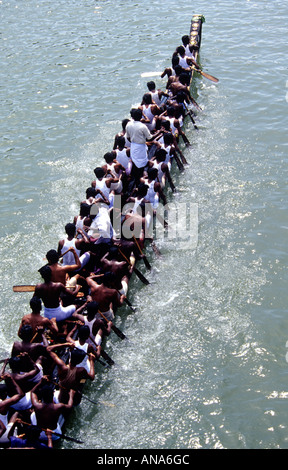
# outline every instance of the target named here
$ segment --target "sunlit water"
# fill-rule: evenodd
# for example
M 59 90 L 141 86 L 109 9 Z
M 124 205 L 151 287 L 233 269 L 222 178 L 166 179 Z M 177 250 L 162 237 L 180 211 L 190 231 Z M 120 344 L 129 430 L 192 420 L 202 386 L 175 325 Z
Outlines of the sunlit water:
M 142 72 L 162 70 L 169 65 L 172 53 L 189 31 L 192 14 L 205 14 L 200 58 L 203 69 L 219 78 L 218 85 L 199 77 L 192 92 L 203 110 L 197 113 L 198 133 L 188 121 L 184 127 L 193 148 L 184 150 L 189 165 L 183 175 L 174 168 L 173 177 L 178 190 L 174 196 L 168 189 L 168 201 L 177 204 L 186 202 L 198 204 L 198 246 L 184 249 L 175 240 L 155 241 L 163 254 L 159 260 L 148 246 L 147 253 L 153 268 L 149 274 L 142 265 L 138 267 L 152 283 L 147 288 L 134 276 L 128 297 L 138 309 L 136 314 L 123 307 L 117 317 L 117 325 L 129 336 L 130 342 L 122 342 L 114 335 L 107 342 L 107 351 L 118 365 L 109 371 L 97 367 L 98 376 L 86 389 L 87 396 L 100 403 L 96 406 L 85 400 L 74 410 L 65 432 L 85 441 L 84 448 L 128 449 L 249 448 L 287 448 L 287 302 L 287 100 L 286 20 L 288 7 L 284 1 L 194 2 L 191 12 L 183 0 L 162 2 L 62 1 L 23 0 L 0 2 L 1 22 L 1 192 L 0 197 L 2 286 L 0 350 L 4 358 L 9 352 L 23 314 L 28 313 L 30 294 L 12 294 L 14 284 L 31 284 L 40 280 L 37 272 L 48 249 L 55 248 L 64 234 L 64 227 L 78 212 L 80 202 L 93 177 L 93 168 L 100 163 L 105 152 L 111 150 L 114 138 L 132 105 L 138 104 L 146 88 L 147 79 L 141 77 Z M 78 445 L 62 441 L 60 446 L 67 448 Z M 166 82 L 156 77 L 157 85 L 163 89 Z

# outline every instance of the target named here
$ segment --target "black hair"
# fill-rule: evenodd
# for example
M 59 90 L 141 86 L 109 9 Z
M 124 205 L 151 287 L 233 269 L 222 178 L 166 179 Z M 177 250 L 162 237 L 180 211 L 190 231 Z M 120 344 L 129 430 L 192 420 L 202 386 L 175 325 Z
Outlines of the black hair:
M 59 256 L 56 250 L 52 249 L 53 250 L 49 250 L 46 254 L 46 257 L 49 263 L 53 264 L 58 262 L 59 260 Z
M 102 178 L 104 177 L 105 173 L 102 167 L 97 167 L 94 169 L 94 173 L 97 179 Z
M 49 266 L 48 265 L 44 265 L 46 266 L 41 267 L 38 271 L 42 277 L 46 282 L 48 282 L 50 281 L 52 276 L 52 272 Z
M 67 223 L 65 226 L 65 231 L 68 236 L 71 235 L 69 236 L 74 236 L 76 231 L 76 225 L 73 223 Z
M 36 296 L 33 296 L 30 301 L 30 307 L 33 312 L 38 312 L 40 311 L 42 306 L 41 301 L 41 299 Z

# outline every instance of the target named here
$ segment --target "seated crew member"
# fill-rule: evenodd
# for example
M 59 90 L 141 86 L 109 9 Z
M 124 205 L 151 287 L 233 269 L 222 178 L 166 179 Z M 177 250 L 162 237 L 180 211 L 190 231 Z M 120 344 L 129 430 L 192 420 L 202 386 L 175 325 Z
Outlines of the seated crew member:
M 149 93 L 145 93 L 142 98 L 142 101 L 140 106 L 139 107 L 141 110 L 145 118 L 145 124 L 148 128 L 151 133 L 155 128 L 156 123 L 155 122 L 155 116 L 160 115 L 161 111 L 158 105 L 153 101 L 152 100 L 152 95 Z
M 166 98 L 168 97 L 168 94 L 160 89 L 156 89 L 156 85 L 154 81 L 151 81 L 147 82 L 147 87 L 151 95 L 152 99 L 158 107 L 162 110 L 163 110 L 163 105 L 162 101 L 163 97 Z
M 0 385 L 0 446 L 7 446 L 10 442 L 9 437 L 9 433 L 14 422 L 13 418 L 14 414 L 10 417 L 12 406 L 17 404 L 25 395 L 21 388 L 13 378 L 10 374 L 6 373 L 1 377 L 6 383 Z M 8 396 L 8 389 L 10 390 L 11 396 Z
M 128 265 L 127 261 L 123 260 L 123 258 L 119 261 L 119 252 L 116 246 L 112 246 L 106 254 L 102 257 L 101 262 L 103 272 L 110 272 L 115 275 L 115 279 L 114 288 L 118 290 L 122 294 L 126 296 L 128 291 L 128 283 L 130 278 L 133 271 L 133 266 Z
M 53 336 L 56 336 L 58 333 L 58 328 L 55 317 L 50 320 L 41 315 L 42 304 L 40 299 L 34 295 L 31 299 L 30 302 L 31 313 L 24 315 L 21 321 L 18 332 L 19 337 L 21 329 L 25 325 L 31 325 L 33 332 L 33 337 L 39 328 L 39 334 L 34 340 L 35 343 L 38 339 L 42 340 L 42 333 L 39 339 L 40 332 L 46 329 L 50 331 Z
M 157 175 L 158 180 L 160 183 L 162 188 L 164 188 L 167 180 L 173 192 L 177 191 L 176 190 L 174 183 L 173 183 L 168 164 L 165 162 L 167 155 L 167 151 L 163 148 L 161 148 L 156 150 L 153 162 L 153 167 L 157 168 L 158 172 L 158 177 Z
M 44 281 L 43 283 L 40 283 L 35 286 L 35 295 L 41 299 L 44 305 L 44 316 L 49 319 L 56 318 L 57 322 L 64 320 L 72 316 L 76 311 L 76 304 L 64 307 L 60 302 L 60 298 L 61 294 L 71 295 L 76 295 L 79 290 L 79 286 L 74 288 L 72 292 L 67 289 L 64 284 L 58 282 L 56 283 L 51 281 L 52 273 L 51 268 L 47 265 L 39 269 L 39 271 Z
M 93 381 L 95 377 L 95 370 L 94 366 L 95 358 L 98 357 L 98 353 L 90 354 L 89 353 L 90 369 L 89 373 L 84 367 L 77 367 L 84 358 L 86 352 L 76 349 L 72 343 L 67 342 L 61 345 L 71 347 L 70 361 L 67 365 L 53 350 L 58 348 L 59 345 L 48 346 L 47 350 L 50 354 L 51 358 L 57 366 L 58 370 L 59 383 L 60 387 L 58 398 L 59 402 L 63 403 L 67 403 L 69 398 L 69 391 L 72 389 L 76 394 L 73 399 L 73 405 L 75 406 L 81 402 L 81 391 L 83 382 L 88 379 Z
M 113 207 L 114 193 L 112 184 L 115 183 L 114 184 L 119 182 L 119 178 L 107 177 L 105 174 L 105 172 L 102 167 L 96 167 L 94 170 L 95 178 L 96 176 L 95 180 L 91 182 L 91 186 L 95 188 L 97 192 L 97 190 L 101 192 L 100 195 L 102 194 L 104 195 L 106 199 L 104 200 L 109 200 L 109 208 Z
M 31 399 L 34 410 L 31 415 L 31 423 L 43 429 L 48 429 L 62 435 L 62 426 L 64 422 L 63 414 L 67 414 L 72 409 L 75 390 L 71 389 L 68 393 L 69 397 L 67 403 L 60 402 L 56 403 L 54 401 L 54 392 L 52 386 L 47 384 L 47 378 L 44 376 L 40 382 L 31 390 Z M 40 438 L 45 441 L 47 438 L 45 431 L 42 431 Z M 56 434 L 52 433 L 53 440 L 60 439 Z M 41 387 L 41 401 L 36 394 L 40 392 Z
M 99 312 L 99 305 L 96 301 L 92 301 L 88 303 L 86 310 L 87 310 L 87 315 L 83 319 L 85 325 L 89 327 L 90 334 L 89 336 L 88 343 L 95 347 L 95 344 L 100 346 L 103 340 L 105 336 L 109 336 L 111 332 L 112 321 L 106 322 L 101 315 L 101 319 L 95 317 Z
M 115 160 L 115 153 L 113 152 L 108 152 L 104 155 L 104 159 L 106 163 L 101 168 L 105 171 L 106 177 L 110 177 L 116 179 L 114 180 L 119 180 L 116 182 L 112 182 L 110 188 L 115 194 L 119 194 L 122 192 L 123 188 L 122 179 L 122 175 L 125 170 L 125 169 L 120 163 Z
M 111 322 L 114 318 L 117 308 L 123 304 L 125 296 L 120 294 L 117 290 L 113 288 L 107 287 L 107 283 L 106 279 L 110 280 L 109 279 L 109 273 L 105 273 L 105 275 L 98 278 L 96 276 L 93 280 L 93 276 L 86 278 L 86 282 L 90 288 L 90 293 L 92 300 L 99 304 L 99 309 L 105 316 Z M 101 315 L 99 314 L 98 318 L 101 318 Z M 95 281 L 98 280 L 98 282 Z
M 25 352 L 35 361 L 41 356 L 46 354 L 46 347 L 43 345 L 48 345 L 46 338 L 42 335 L 43 344 L 35 342 L 31 342 L 34 336 L 33 328 L 27 324 L 22 326 L 19 332 L 19 336 L 22 341 L 14 341 L 12 348 L 11 357 L 16 356 L 23 352 Z
M 130 119 L 126 118 L 127 119 L 123 119 L 121 124 L 122 126 L 122 130 L 118 133 L 115 135 L 113 149 L 114 151 L 117 147 L 117 140 L 119 136 L 123 136 L 125 139 L 125 147 L 130 148 L 130 142 L 127 138 L 126 133 L 126 127 L 127 125 L 130 121 Z
M 76 225 L 73 223 L 67 223 L 65 226 L 65 230 L 67 238 L 59 241 L 57 251 L 59 257 L 63 257 L 63 266 L 73 266 L 73 268 L 64 268 L 69 271 L 65 272 L 78 271 L 82 268 L 89 262 L 90 258 L 90 252 L 85 250 L 90 247 L 90 241 L 85 232 L 78 228 L 78 232 L 82 235 L 81 239 L 75 239 L 76 231 Z M 60 273 L 59 267 L 56 266 L 52 269 L 59 271 Z M 62 281 L 57 281 L 64 283 L 62 277 Z M 56 264 L 55 259 L 53 264 Z M 84 253 L 81 255 L 82 250 Z M 75 268 L 75 263 L 77 265 Z
M 92 346 L 93 340 L 88 341 L 90 338 L 90 329 L 88 325 L 81 325 L 81 327 L 77 323 L 67 336 L 66 341 L 70 342 L 79 350 L 84 351 L 85 355 L 82 361 L 78 363 L 76 367 L 84 367 L 89 374 L 91 369 L 91 364 L 89 358 L 89 354 L 91 353 L 95 355 L 99 358 L 101 354 L 101 345 L 96 346 L 96 348 Z M 77 336 L 77 340 L 73 339 L 73 336 L 77 329 L 78 329 Z

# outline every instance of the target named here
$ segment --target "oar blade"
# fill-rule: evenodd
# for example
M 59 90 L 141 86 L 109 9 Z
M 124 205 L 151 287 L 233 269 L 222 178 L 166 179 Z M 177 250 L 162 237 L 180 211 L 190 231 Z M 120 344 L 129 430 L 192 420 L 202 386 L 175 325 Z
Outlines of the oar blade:
M 145 72 L 141 73 L 141 77 L 143 78 L 147 78 L 157 76 L 161 76 L 162 72 L 160 71 L 155 71 L 151 72 Z

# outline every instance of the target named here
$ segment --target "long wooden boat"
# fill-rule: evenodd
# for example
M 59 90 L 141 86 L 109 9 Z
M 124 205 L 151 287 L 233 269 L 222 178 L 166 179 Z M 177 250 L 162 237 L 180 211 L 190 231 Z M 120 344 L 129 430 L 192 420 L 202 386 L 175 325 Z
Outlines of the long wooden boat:
M 199 51 L 201 43 L 202 33 L 202 24 L 205 20 L 204 16 L 194 14 L 191 21 L 190 34 L 190 45 L 194 46 L 194 58 L 197 62 L 199 59 Z M 14 286 L 14 292 L 34 292 L 34 286 Z M 137 248 L 144 259 L 146 266 L 150 267 L 147 259 L 138 244 L 136 238 L 135 243 L 135 250 Z M 56 369 L 54 369 L 51 378 L 55 386 L 55 389 L 59 388 L 57 384 L 58 378 Z M 114 322 L 112 328 L 117 335 L 123 339 L 126 337 L 117 327 Z M 134 273 L 140 277 L 144 283 L 146 278 L 136 266 L 134 266 Z M 67 439 L 76 443 L 81 444 L 81 442 L 76 439 L 67 436 L 63 433 L 56 437 L 61 437 Z M 66 348 L 62 355 L 62 360 L 69 361 L 69 352 Z M 101 359 L 107 360 L 101 365 L 105 365 L 109 364 L 109 357 L 105 356 L 105 350 Z M 192 70 L 190 86 L 190 91 L 193 81 L 194 77 L 197 72 L 194 70 Z M 29 423 L 23 423 L 21 429 L 23 433 L 29 424 Z M 62 432 L 65 424 L 65 420 L 63 420 L 62 427 Z M 85 384 L 85 379 L 83 382 L 83 391 Z M 131 304 L 126 300 L 131 309 Z M 1 441 L 0 444 L 1 447 Z

